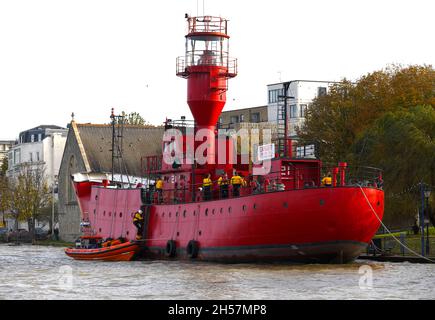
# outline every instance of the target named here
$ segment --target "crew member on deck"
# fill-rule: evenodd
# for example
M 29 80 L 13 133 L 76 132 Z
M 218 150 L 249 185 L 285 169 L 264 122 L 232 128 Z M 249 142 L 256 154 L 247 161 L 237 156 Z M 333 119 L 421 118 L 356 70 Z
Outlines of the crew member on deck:
M 156 183 L 155 187 L 158 194 L 158 203 L 160 204 L 163 200 L 163 183 L 164 185 L 162 178 L 159 176 L 156 182 Z
M 133 220 L 133 224 L 136 226 L 137 230 L 136 240 L 138 240 L 142 239 L 144 228 L 144 219 L 142 210 L 138 210 L 135 214 Z
M 332 181 L 331 174 L 329 171 L 326 176 L 323 178 L 321 183 L 323 187 L 324 186 L 331 187 L 332 185 Z
M 224 173 L 223 175 L 219 177 L 218 182 L 218 186 L 219 184 L 221 198 L 228 198 L 228 191 L 229 181 L 227 173 Z
M 207 174 L 206 178 L 203 179 L 203 184 L 204 200 L 211 200 L 211 190 L 212 184 L 211 175 L 209 174 Z
M 243 179 L 236 171 L 235 173 L 231 179 L 231 184 L 233 187 L 233 196 L 236 197 L 240 196 L 240 188 L 244 183 Z

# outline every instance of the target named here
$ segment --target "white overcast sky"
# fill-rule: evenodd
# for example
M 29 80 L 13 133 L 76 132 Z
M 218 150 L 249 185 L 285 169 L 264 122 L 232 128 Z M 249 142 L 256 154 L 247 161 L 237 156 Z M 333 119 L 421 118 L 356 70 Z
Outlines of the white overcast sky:
M 191 116 L 186 101 L 186 80 L 175 77 L 175 59 L 184 52 L 185 21 L 184 14 L 197 15 L 197 0 L 136 1 L 88 0 L 0 0 L 0 140 L 17 138 L 19 132 L 43 124 L 67 125 L 73 111 L 78 122 L 108 123 L 111 106 L 118 111 L 138 111 L 149 122 L 159 124 L 167 117 Z M 434 0 L 263 0 L 205 0 L 205 13 L 229 18 L 230 47 L 231 55 L 239 59 L 239 76 L 230 81 L 226 110 L 267 104 L 266 84 L 296 79 L 313 80 L 339 80 L 344 77 L 354 79 L 392 63 L 409 64 L 434 64 L 435 48 Z M 202 16 L 202 0 L 199 0 L 199 12 Z

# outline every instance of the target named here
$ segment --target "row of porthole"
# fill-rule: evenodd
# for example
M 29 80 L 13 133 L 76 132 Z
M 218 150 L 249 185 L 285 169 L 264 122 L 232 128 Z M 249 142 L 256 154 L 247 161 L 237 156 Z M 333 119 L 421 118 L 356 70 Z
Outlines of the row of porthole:
M 248 206 L 244 205 L 243 204 L 242 209 L 246 213 L 247 207 Z M 205 211 L 205 216 L 208 216 L 209 212 L 209 211 L 208 207 Z M 185 219 L 187 211 L 185 209 L 183 212 L 183 216 Z M 228 207 L 228 213 L 231 213 L 232 211 L 232 207 Z M 254 211 L 256 208 L 257 210 L 257 206 L 255 203 L 253 206 Z M 223 208 L 220 208 L 220 213 L 222 214 L 224 210 Z M 215 209 L 212 209 L 212 215 L 215 215 Z M 170 219 L 172 215 L 172 214 L 170 211 L 168 215 Z M 196 210 L 193 211 L 193 216 L 196 216 Z M 179 212 L 176 212 L 176 217 L 180 216 L 179 215 Z M 162 215 L 163 218 L 165 216 L 165 212 L 163 212 Z M 157 215 L 159 214 L 157 211 Z
M 119 214 L 119 218 L 122 218 L 123 214 L 121 211 Z M 103 211 L 103 215 L 105 218 L 106 214 L 106 211 Z M 132 219 L 134 217 L 134 213 L 132 211 L 131 215 Z M 112 212 L 110 212 L 109 211 L 108 216 L 111 217 Z M 94 215 L 98 214 L 96 213 L 96 209 L 94 209 Z M 116 219 L 116 213 L 115 211 L 114 216 Z
M 129 231 L 126 231 L 126 236 L 129 236 Z M 99 233 L 103 232 L 102 231 L 102 228 L 99 228 Z

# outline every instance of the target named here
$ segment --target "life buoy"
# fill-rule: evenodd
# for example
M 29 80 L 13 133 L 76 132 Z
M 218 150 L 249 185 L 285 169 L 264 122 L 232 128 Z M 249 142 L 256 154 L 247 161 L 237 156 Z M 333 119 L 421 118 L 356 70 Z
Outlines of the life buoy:
M 199 252 L 199 242 L 194 240 L 190 240 L 186 248 L 186 250 L 188 257 L 192 259 L 197 257 Z
M 166 250 L 166 256 L 170 257 L 174 257 L 176 254 L 176 244 L 174 240 L 169 240 L 167 241 Z

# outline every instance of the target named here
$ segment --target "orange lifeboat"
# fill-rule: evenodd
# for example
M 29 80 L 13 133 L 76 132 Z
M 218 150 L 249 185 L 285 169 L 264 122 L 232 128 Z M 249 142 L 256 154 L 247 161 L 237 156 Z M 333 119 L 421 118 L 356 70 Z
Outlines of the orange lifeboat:
M 68 256 L 78 260 L 92 260 L 115 261 L 131 261 L 135 255 L 139 250 L 139 245 L 130 241 L 124 242 L 118 239 L 102 242 L 102 238 L 98 236 L 84 236 L 80 237 L 80 241 L 76 242 L 76 248 L 69 248 L 65 249 L 65 252 Z

